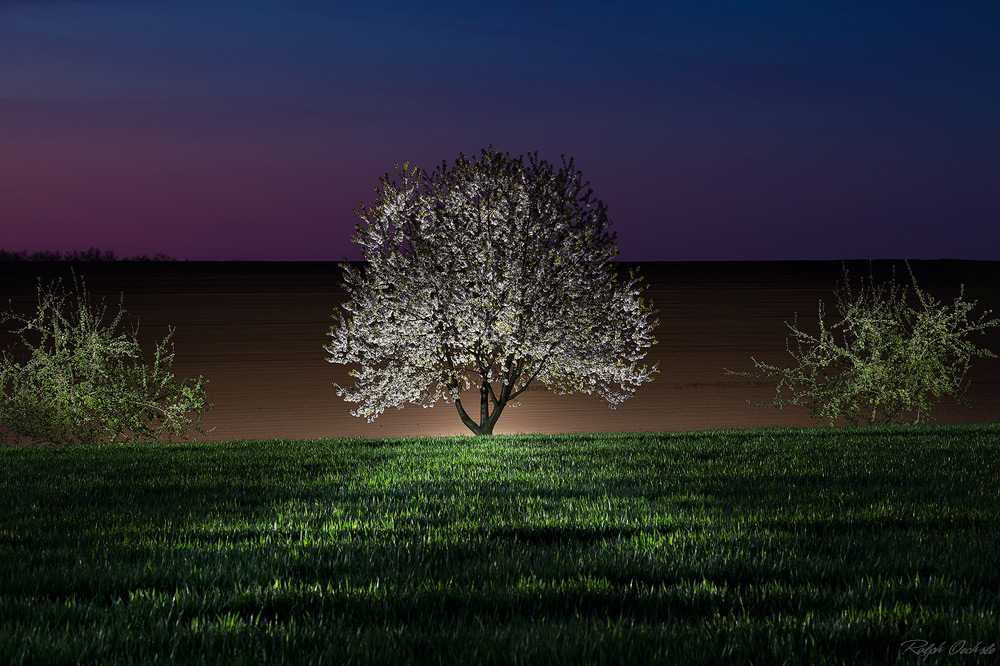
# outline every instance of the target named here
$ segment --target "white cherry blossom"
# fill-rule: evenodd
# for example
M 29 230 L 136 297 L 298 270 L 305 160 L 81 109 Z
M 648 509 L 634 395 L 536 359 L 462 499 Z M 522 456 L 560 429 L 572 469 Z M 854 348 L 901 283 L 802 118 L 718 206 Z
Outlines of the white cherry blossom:
M 461 154 L 450 169 L 446 162 L 430 173 L 405 163 L 381 178 L 374 206 L 355 210 L 363 222 L 351 240 L 360 246 L 366 261 L 361 265 L 342 264 L 349 299 L 330 331 L 329 362 L 356 365 L 353 387 L 337 386 L 338 395 L 359 405 L 351 414 L 373 421 L 388 407 L 402 408 L 406 403 L 430 406 L 440 400 L 454 403 L 464 424 L 475 434 L 490 434 L 503 410 L 534 382 L 560 393 L 597 393 L 613 408 L 631 396 L 658 369 L 637 364 L 655 342 L 652 304 L 641 297 L 642 279 L 634 272 L 620 277 L 613 261 L 618 253 L 604 204 L 596 198 L 571 159 L 563 158 L 559 168 L 533 154 L 515 159 L 490 147 L 473 161 Z M 461 391 L 475 387 L 481 391 L 478 423 L 462 404 Z

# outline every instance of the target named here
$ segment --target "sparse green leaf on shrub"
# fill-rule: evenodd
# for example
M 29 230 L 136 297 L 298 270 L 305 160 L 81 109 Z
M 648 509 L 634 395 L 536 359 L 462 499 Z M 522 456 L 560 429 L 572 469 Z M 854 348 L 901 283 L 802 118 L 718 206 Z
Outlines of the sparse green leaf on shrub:
M 777 395 L 769 406 L 780 408 L 790 405 L 805 406 L 814 419 L 828 419 L 831 425 L 840 417 L 856 425 L 863 420 L 870 425 L 902 423 L 909 414 L 913 423 L 930 420 L 930 410 L 945 396 L 967 405 L 963 381 L 973 357 L 997 357 L 991 351 L 977 348 L 967 337 L 1000 323 L 997 319 L 988 320 L 989 310 L 973 321 L 969 316 L 976 303 L 963 301 L 964 288 L 948 307 L 919 289 L 911 269 L 910 273 L 919 309 L 908 304 L 906 287 L 901 289 L 894 280 L 887 285 L 863 284 L 858 292 L 852 292 L 845 266 L 843 286 L 835 291 L 840 320 L 828 327 L 824 324 L 825 306 L 819 303 L 819 333 L 814 336 L 799 329 L 797 321 L 788 325 L 796 344 L 786 346 L 797 365 L 784 368 L 752 359 L 759 372 L 751 373 L 727 371 L 730 375 L 778 377 Z
M 20 338 L 20 348 L 4 351 L 0 357 L 0 441 L 27 438 L 37 443 L 66 444 L 157 440 L 163 435 L 183 437 L 190 428 L 201 433 L 200 422 L 202 411 L 214 408 L 207 400 L 203 377 L 176 382 L 170 368 L 173 362 L 172 327 L 163 341 L 156 343 L 153 363 L 145 364 L 136 330 L 126 331 L 121 324 L 125 313 L 120 300 L 118 312 L 106 322 L 107 306 L 93 306 L 83 284 L 74 277 L 74 292 L 67 292 L 58 280 L 45 289 L 38 285 L 38 310 L 28 318 L 9 311 L 2 320 Z

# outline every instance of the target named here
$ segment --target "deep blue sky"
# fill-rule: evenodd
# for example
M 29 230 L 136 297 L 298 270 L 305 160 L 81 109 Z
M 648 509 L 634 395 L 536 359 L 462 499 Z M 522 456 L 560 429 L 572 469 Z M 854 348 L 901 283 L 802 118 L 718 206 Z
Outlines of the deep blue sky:
M 447 2 L 322 2 L 318 0 L 0 0 L 0 248 L 16 250 L 105 248 L 124 254 L 164 252 L 179 258 L 297 260 L 361 258 L 349 241 L 359 203 L 372 203 L 378 177 L 403 160 L 429 168 L 492 144 L 514 155 L 536 150 L 550 159 L 571 155 L 609 209 L 624 260 L 817 259 L 872 257 L 1000 259 L 1000 4 L 994 0 L 817 1 Z

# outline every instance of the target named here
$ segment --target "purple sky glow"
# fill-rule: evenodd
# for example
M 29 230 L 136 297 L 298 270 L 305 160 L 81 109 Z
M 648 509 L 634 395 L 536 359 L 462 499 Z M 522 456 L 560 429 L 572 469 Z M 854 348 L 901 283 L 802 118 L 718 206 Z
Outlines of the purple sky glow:
M 993 0 L 792 1 L 418 2 L 343 3 L 306 0 L 0 0 L 0 249 L 65 251 L 96 246 L 123 255 L 163 253 L 185 260 L 359 260 L 349 239 L 358 220 L 351 209 L 372 201 L 379 176 L 406 159 L 427 169 L 489 145 L 516 155 L 536 151 L 551 161 L 570 154 L 608 208 L 624 260 L 743 260 L 859 258 L 1000 259 L 1000 4 Z

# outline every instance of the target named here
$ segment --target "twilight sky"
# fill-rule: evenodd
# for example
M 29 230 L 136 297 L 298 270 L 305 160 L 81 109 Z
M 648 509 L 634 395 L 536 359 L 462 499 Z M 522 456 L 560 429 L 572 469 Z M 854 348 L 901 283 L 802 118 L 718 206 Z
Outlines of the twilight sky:
M 874 258 L 956 258 L 1000 260 L 1000 4 L 995 0 L 613 0 L 457 2 L 381 0 L 377 3 L 310 0 L 0 0 L 0 249 L 69 250 L 95 246 L 125 255 L 162 252 L 181 259 L 318 260 L 360 259 L 350 240 L 359 203 L 372 204 L 378 177 L 403 160 L 428 168 L 489 145 L 516 155 L 536 151 L 551 160 L 570 154 L 608 208 L 624 260 L 723 260 L 811 259 Z

